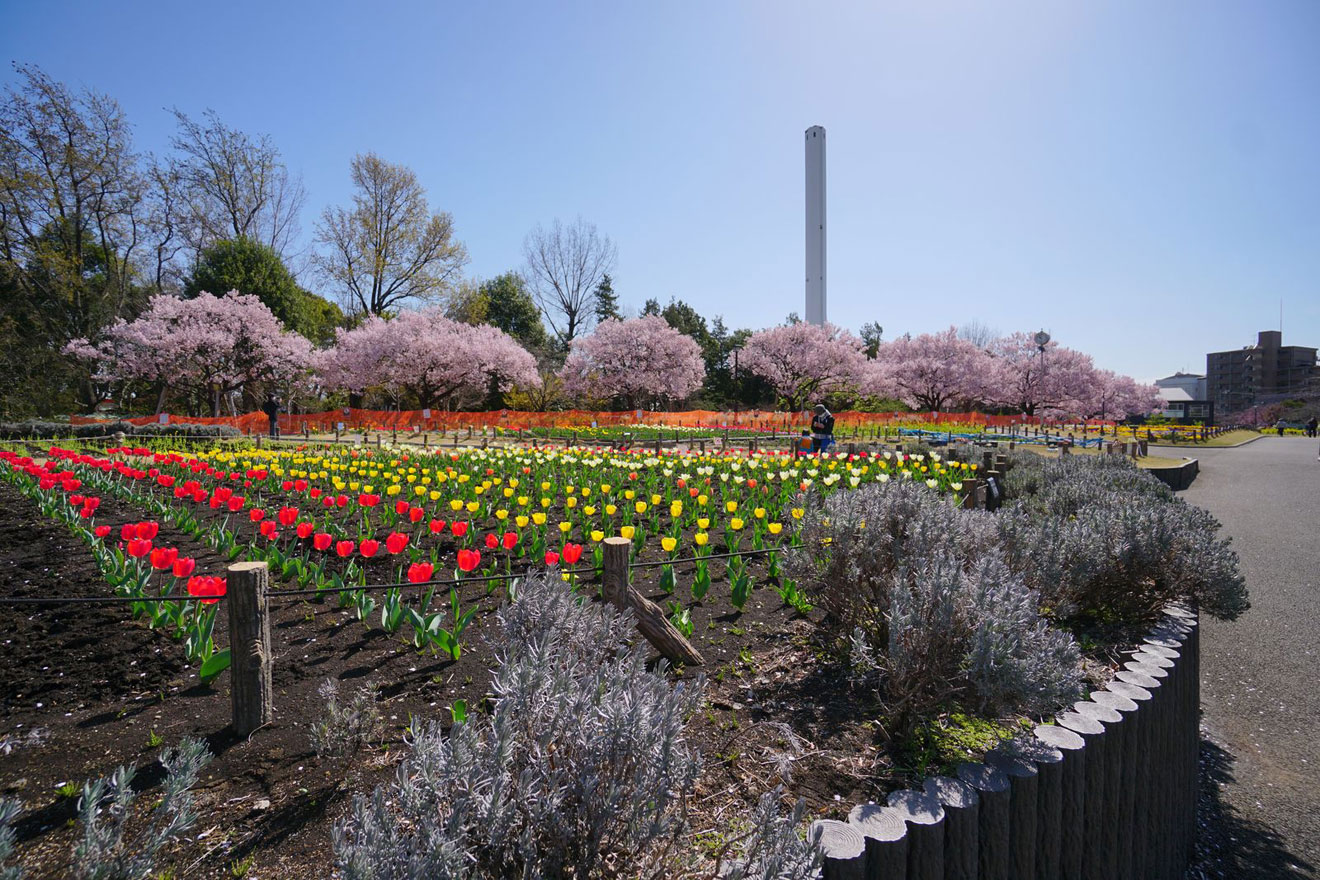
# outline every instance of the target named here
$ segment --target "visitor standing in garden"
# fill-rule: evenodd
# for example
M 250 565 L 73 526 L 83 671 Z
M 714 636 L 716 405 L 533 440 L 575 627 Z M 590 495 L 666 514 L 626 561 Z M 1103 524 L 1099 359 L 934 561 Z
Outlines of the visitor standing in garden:
M 823 404 L 816 404 L 814 408 L 814 415 L 810 427 L 812 438 L 812 452 L 817 453 L 828 451 L 834 442 L 833 435 L 834 417 Z
M 1308 437 L 1315 438 L 1317 435 L 1317 430 L 1320 424 L 1316 416 L 1312 416 L 1306 424 L 1306 432 Z
M 280 406 L 275 396 L 272 394 L 267 397 L 262 409 L 269 421 L 269 436 L 273 439 L 278 437 L 278 414 L 280 411 Z

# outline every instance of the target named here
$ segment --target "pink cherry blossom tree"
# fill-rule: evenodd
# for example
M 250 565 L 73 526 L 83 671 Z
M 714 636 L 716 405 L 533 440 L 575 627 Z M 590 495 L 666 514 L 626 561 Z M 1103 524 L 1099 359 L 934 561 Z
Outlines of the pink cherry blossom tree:
M 848 331 L 830 324 L 821 325 L 799 322 L 760 331 L 750 336 L 741 351 L 740 366 L 765 379 L 782 399 L 790 412 L 803 409 L 813 398 L 862 386 L 873 379 L 861 340 Z
M 989 350 L 994 359 L 994 366 L 986 384 L 985 396 L 989 403 L 1018 410 L 1027 415 L 1079 413 L 1086 408 L 1096 382 L 1094 365 L 1090 356 L 1078 351 L 1062 347 L 1052 340 L 1041 353 L 1031 334 L 1019 332 L 996 340 Z
M 1117 419 L 1134 415 L 1147 415 L 1159 406 L 1158 390 L 1155 386 L 1138 383 L 1130 377 L 1107 370 L 1097 370 L 1091 392 L 1083 412 L 1088 417 L 1104 419 Z
M 973 343 L 959 337 L 958 331 L 952 325 L 948 330 L 914 337 L 901 337 L 880 345 L 871 367 L 874 374 L 871 384 L 873 393 L 888 391 L 913 408 L 934 411 L 943 410 L 948 403 L 956 402 L 964 403 L 979 399 L 994 368 L 994 362 L 988 354 Z
M 535 358 L 504 332 L 488 325 L 468 325 L 446 318 L 437 306 L 421 310 L 403 312 L 389 319 L 371 315 L 355 329 L 337 331 L 335 346 L 318 356 L 315 370 L 325 388 L 363 393 L 375 387 L 385 392 L 396 405 L 404 393 L 412 393 L 423 407 L 445 402 L 461 395 L 481 395 L 494 387 L 505 392 L 514 386 L 535 387 L 541 383 Z
M 675 329 L 660 316 L 646 316 L 630 320 L 608 319 L 600 322 L 591 334 L 574 340 L 568 357 L 560 373 L 566 393 L 572 396 L 600 400 L 619 397 L 630 409 L 654 398 L 678 402 L 691 395 L 702 383 L 705 373 L 701 350 L 696 341 Z
M 139 380 L 163 382 L 169 389 L 194 391 L 210 400 L 212 415 L 219 415 L 222 397 L 229 392 L 259 385 L 283 385 L 302 379 L 311 364 L 312 346 L 302 335 L 285 330 L 279 319 L 256 297 L 232 291 L 219 297 L 203 292 L 190 300 L 166 294 L 153 296 L 143 314 L 131 322 L 117 321 L 96 344 L 82 338 L 71 341 L 64 351 L 95 363 L 97 380 Z

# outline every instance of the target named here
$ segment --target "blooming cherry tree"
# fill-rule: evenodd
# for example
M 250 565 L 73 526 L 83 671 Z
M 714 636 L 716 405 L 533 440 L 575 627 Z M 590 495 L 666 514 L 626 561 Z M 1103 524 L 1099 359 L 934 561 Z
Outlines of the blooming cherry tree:
M 951 327 L 945 331 L 911 337 L 902 337 L 880 345 L 870 369 L 874 372 L 870 387 L 873 393 L 891 393 L 913 408 L 940 412 L 949 402 L 974 400 L 980 397 L 995 366 L 989 355 L 973 343 L 959 337 L 957 330 Z
M 600 399 L 620 397 L 631 407 L 653 397 L 676 401 L 687 398 L 702 384 L 705 372 L 701 351 L 695 340 L 673 328 L 660 316 L 646 316 L 628 320 L 608 319 L 599 323 L 590 335 L 575 339 L 560 375 L 567 393 L 574 396 Z
M 1120 418 L 1131 415 L 1147 415 L 1159 407 L 1160 401 L 1157 388 L 1152 385 L 1144 385 L 1125 375 L 1120 375 L 1108 370 L 1096 370 L 1090 396 L 1086 400 L 1082 414 L 1103 419 Z
M 222 395 L 260 383 L 285 384 L 302 378 L 311 363 L 312 345 L 302 335 L 285 330 L 279 319 L 256 297 L 233 291 L 219 297 L 203 292 L 191 300 L 165 294 L 154 295 L 142 315 L 130 322 L 120 320 L 107 330 L 103 339 L 94 344 L 85 339 L 74 339 L 64 351 L 96 363 L 98 379 L 160 381 L 170 388 L 201 392 L 211 401 L 212 415 L 219 415 Z
M 534 387 L 540 384 L 535 358 L 504 332 L 488 325 L 473 326 L 450 320 L 436 306 L 418 311 L 406 311 L 390 319 L 371 316 L 355 329 L 337 331 L 335 346 L 318 357 L 315 370 L 326 388 L 362 393 L 371 388 L 382 388 L 397 403 L 405 391 L 414 394 L 422 406 L 428 407 L 463 393 L 485 393 L 492 385 L 506 392 L 516 384 Z
M 784 401 L 790 411 L 800 410 L 814 397 L 864 385 L 872 378 L 861 340 L 848 331 L 830 324 L 820 325 L 801 322 L 759 331 L 748 338 L 741 351 L 740 366 L 765 379 Z
M 1063 414 L 1078 413 L 1086 409 L 1096 383 L 1096 371 L 1090 356 L 1075 350 L 1061 347 L 1051 340 L 1042 355 L 1031 334 L 1019 332 L 996 340 L 989 349 L 996 363 L 987 383 L 985 397 L 989 402 L 1018 410 L 1028 415 L 1038 415 L 1045 412 Z

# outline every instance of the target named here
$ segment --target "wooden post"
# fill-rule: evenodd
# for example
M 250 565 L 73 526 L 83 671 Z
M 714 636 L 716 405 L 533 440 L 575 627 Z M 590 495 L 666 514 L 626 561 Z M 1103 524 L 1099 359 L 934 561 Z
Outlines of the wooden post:
M 847 823 L 863 835 L 864 843 L 867 880 L 874 878 L 906 877 L 908 840 L 906 836 L 907 828 L 906 824 L 896 811 L 872 802 L 852 807 Z
M 866 846 L 862 834 L 850 825 L 836 820 L 817 820 L 810 826 L 809 839 L 818 844 L 823 860 L 823 880 L 866 880 Z
M 997 748 L 986 756 L 986 762 L 1008 776 L 1011 782 L 1009 804 L 1009 854 L 1012 877 L 1016 880 L 1037 880 L 1038 792 L 1038 771 L 1034 763 Z
M 1004 773 L 986 764 L 963 763 L 959 765 L 957 773 L 959 779 L 977 791 L 979 799 L 978 828 L 978 876 L 987 880 L 1012 880 L 1010 855 L 1011 847 L 1010 820 L 1011 781 Z
M 226 599 L 228 612 L 231 659 L 230 676 L 231 681 L 232 725 L 237 735 L 245 737 L 273 720 L 271 635 L 266 592 L 269 578 L 268 565 L 264 562 L 243 562 L 228 567 Z
M 604 540 L 603 579 L 604 598 L 621 611 L 631 610 L 636 618 L 639 631 L 661 655 L 672 662 L 687 665 L 704 665 L 704 659 L 696 649 L 669 621 L 663 610 L 631 587 L 629 581 L 629 555 L 632 541 L 621 537 L 611 537 Z
M 943 880 L 945 875 L 944 852 L 944 811 L 938 799 L 923 791 L 904 790 L 890 793 L 887 804 L 909 825 L 909 836 L 907 877 L 911 880 Z
M 944 776 L 937 776 L 926 779 L 923 786 L 926 793 L 937 799 L 944 810 L 945 842 L 944 857 L 945 877 L 977 878 L 979 871 L 978 861 L 979 839 L 978 827 L 979 799 L 976 789 L 964 781 Z

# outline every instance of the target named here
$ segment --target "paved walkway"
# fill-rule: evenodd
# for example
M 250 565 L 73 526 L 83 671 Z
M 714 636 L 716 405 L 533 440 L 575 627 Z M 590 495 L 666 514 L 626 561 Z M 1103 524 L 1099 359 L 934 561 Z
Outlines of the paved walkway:
M 1194 451 L 1202 463 L 1198 478 L 1182 496 L 1218 516 L 1239 555 L 1252 601 L 1252 608 L 1235 622 L 1203 618 L 1202 644 L 1203 782 L 1210 794 L 1202 800 L 1209 825 L 1202 831 L 1208 853 L 1197 876 L 1235 878 L 1315 877 L 1320 868 L 1320 463 L 1317 459 L 1318 441 L 1306 437 L 1266 437 L 1238 448 Z

